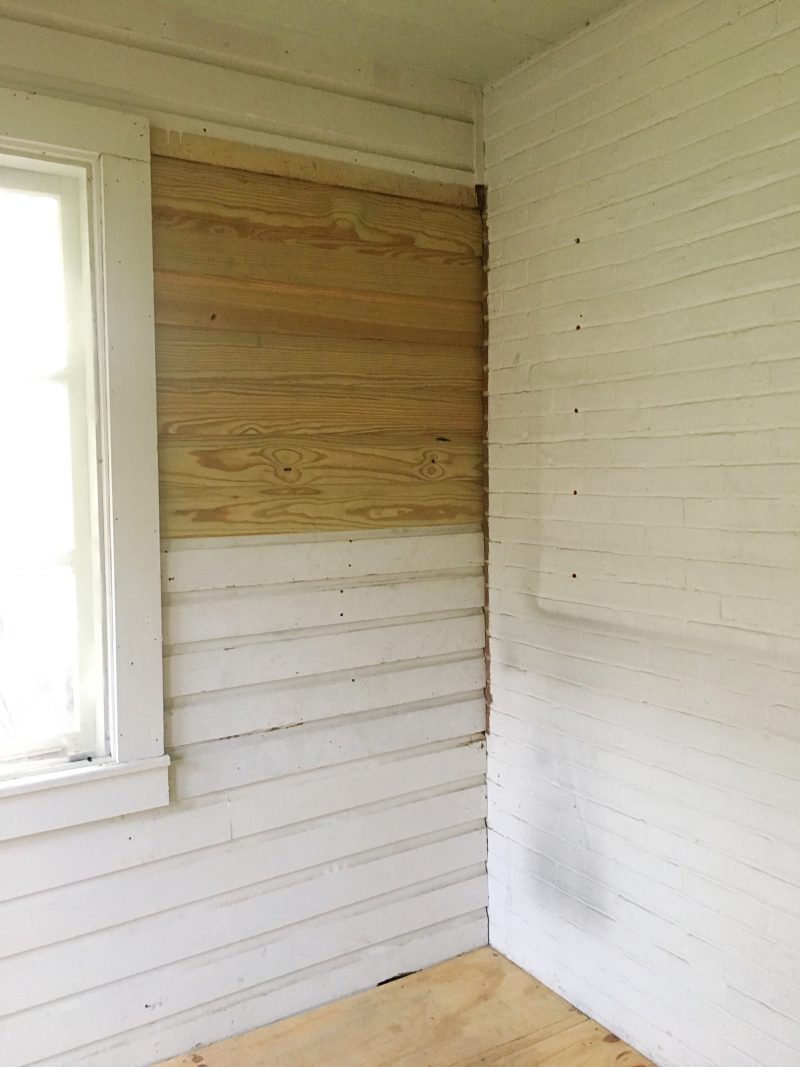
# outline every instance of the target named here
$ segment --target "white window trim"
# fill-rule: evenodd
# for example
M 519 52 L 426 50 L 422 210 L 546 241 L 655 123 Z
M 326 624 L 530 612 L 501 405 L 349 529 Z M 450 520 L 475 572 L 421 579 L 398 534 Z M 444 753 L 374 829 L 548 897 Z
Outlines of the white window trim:
M 111 756 L 104 760 L 67 766 L 0 782 L 0 840 L 162 806 L 168 802 L 168 757 L 164 753 L 160 567 L 149 132 L 148 121 L 135 116 L 19 91 L 0 89 L 0 149 L 59 159 L 81 159 L 92 163 L 95 206 L 95 299 L 105 404 L 104 449 L 107 522 L 107 599 L 113 642 L 107 662 L 112 698 L 109 713 Z

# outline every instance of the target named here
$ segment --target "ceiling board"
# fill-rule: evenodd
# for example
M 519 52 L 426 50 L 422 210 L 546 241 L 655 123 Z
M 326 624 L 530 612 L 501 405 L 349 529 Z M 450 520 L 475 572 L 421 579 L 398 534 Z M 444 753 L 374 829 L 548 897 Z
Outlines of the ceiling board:
M 165 0 L 173 8 L 278 36 L 302 37 L 323 50 L 364 63 L 383 60 L 436 76 L 479 84 L 506 73 L 515 66 L 620 4 L 620 0 Z

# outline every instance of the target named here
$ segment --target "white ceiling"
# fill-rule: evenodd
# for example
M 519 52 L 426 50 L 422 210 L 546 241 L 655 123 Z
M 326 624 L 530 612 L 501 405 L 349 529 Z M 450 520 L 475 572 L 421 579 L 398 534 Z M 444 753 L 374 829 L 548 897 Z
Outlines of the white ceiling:
M 337 57 L 346 54 L 361 62 L 384 60 L 431 75 L 481 84 L 498 76 L 620 4 L 620 0 L 166 0 L 174 8 L 278 36 L 283 34 L 306 39 L 310 45 L 329 46 Z

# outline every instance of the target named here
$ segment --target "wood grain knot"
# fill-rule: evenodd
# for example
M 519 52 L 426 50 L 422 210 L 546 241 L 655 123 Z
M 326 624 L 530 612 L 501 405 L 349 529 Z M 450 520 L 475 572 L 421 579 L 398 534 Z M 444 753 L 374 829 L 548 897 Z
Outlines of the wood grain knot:
M 262 450 L 261 454 L 271 464 L 272 472 L 277 479 L 287 484 L 296 484 L 303 476 L 302 466 L 305 454 L 299 450 L 288 448 L 277 448 L 270 455 L 266 450 Z
M 423 455 L 423 462 L 420 468 L 420 472 L 423 477 L 429 480 L 437 480 L 446 477 L 446 470 L 440 461 L 440 452 L 425 452 Z

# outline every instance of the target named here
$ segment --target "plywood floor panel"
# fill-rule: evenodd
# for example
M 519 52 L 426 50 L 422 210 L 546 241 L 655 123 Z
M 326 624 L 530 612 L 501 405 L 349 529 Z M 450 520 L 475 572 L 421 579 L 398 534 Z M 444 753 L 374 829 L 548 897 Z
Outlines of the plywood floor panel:
M 489 947 L 483 948 L 413 975 L 169 1061 L 161 1067 L 391 1067 L 651 1067 L 655 1065 Z

